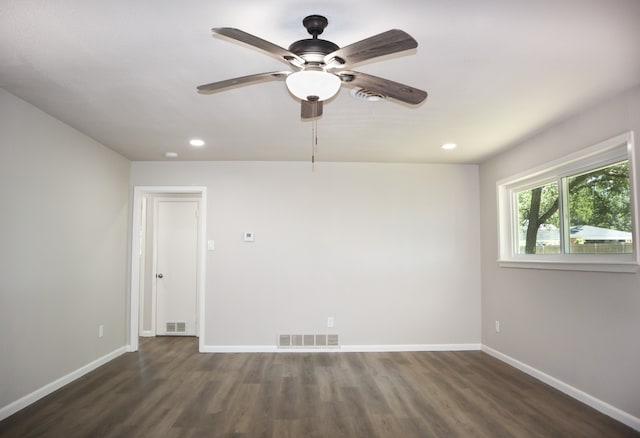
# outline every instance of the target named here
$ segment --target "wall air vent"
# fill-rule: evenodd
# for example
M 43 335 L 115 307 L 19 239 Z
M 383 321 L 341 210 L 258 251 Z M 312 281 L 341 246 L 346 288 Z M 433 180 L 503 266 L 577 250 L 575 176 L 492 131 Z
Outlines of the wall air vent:
M 281 347 L 291 347 L 291 335 L 287 335 L 279 335 L 279 339 L 278 346 Z
M 280 334 L 278 337 L 278 348 L 292 349 L 309 348 L 340 348 L 339 335 L 337 334 Z
M 186 322 L 167 322 L 166 325 L 166 332 L 167 334 L 172 333 L 185 333 L 186 331 Z
M 315 345 L 319 347 L 323 347 L 327 346 L 327 335 L 321 334 L 316 334 L 315 337 Z

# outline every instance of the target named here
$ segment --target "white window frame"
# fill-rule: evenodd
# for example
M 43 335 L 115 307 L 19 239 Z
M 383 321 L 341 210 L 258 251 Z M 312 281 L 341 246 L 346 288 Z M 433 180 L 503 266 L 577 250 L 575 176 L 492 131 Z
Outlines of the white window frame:
M 509 268 L 521 268 L 612 272 L 638 272 L 639 259 L 638 218 L 636 200 L 637 181 L 633 132 L 630 131 L 554 161 L 497 182 L 498 214 L 499 266 Z M 518 218 L 516 193 L 556 181 L 560 184 L 561 178 L 594 170 L 624 160 L 629 160 L 632 231 L 632 254 L 575 254 L 569 253 L 557 254 L 518 254 L 516 247 L 518 243 Z M 561 229 L 567 226 L 566 213 L 563 209 L 567 196 L 559 207 Z M 559 185 L 559 195 L 562 199 L 562 189 Z M 566 238 L 561 231 L 561 239 Z

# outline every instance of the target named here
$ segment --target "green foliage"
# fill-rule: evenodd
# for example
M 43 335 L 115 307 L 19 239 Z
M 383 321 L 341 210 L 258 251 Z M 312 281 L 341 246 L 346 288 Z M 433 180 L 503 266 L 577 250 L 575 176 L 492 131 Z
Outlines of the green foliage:
M 631 217 L 628 161 L 584 174 L 569 178 L 569 184 L 571 188 L 569 194 L 569 208 L 570 226 L 583 225 L 588 225 L 630 232 L 632 228 Z

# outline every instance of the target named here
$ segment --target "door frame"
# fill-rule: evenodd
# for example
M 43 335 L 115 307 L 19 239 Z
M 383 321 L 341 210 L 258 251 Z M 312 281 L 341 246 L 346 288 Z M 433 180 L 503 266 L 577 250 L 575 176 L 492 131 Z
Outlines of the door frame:
M 140 288 L 142 284 L 140 273 L 141 264 L 142 246 L 144 239 L 144 228 L 145 196 L 152 194 L 156 195 L 167 194 L 190 194 L 200 196 L 198 231 L 198 276 L 197 291 L 198 313 L 197 317 L 198 325 L 197 330 L 199 341 L 199 351 L 203 351 L 205 327 L 204 311 L 205 301 L 206 259 L 206 230 L 207 208 L 207 188 L 203 186 L 136 186 L 133 188 L 130 269 L 130 285 L 128 345 L 128 351 L 132 352 L 138 350 L 140 298 Z

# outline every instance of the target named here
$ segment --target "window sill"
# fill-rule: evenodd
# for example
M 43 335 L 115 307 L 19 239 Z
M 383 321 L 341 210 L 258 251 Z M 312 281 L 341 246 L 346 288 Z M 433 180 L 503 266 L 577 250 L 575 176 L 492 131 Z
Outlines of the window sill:
M 597 272 L 633 273 L 637 272 L 639 267 L 637 261 L 595 262 L 580 261 L 536 260 L 498 260 L 499 266 L 505 268 L 535 269 L 544 270 L 584 271 Z

